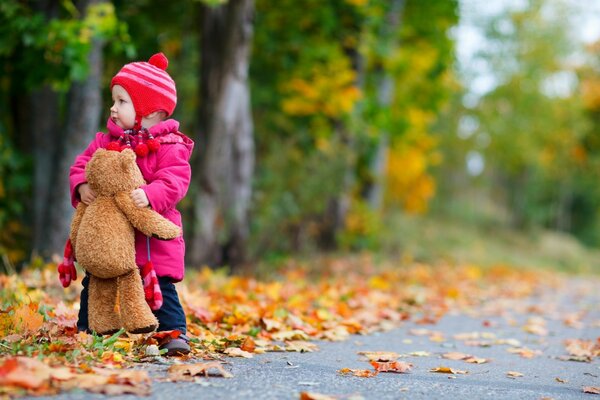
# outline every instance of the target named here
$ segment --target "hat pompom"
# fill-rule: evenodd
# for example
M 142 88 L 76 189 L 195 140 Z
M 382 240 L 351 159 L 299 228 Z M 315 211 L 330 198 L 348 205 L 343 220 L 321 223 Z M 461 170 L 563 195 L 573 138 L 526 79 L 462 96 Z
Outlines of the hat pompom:
M 109 143 L 108 144 L 106 147 L 107 150 L 116 151 L 121 151 L 121 147 L 118 142 L 114 141 Z
M 161 52 L 161 53 L 154 54 L 154 55 L 150 57 L 148 63 L 159 68 L 160 69 L 164 71 L 166 71 L 166 70 L 168 66 L 168 60 L 166 56 Z
M 160 147 L 160 142 L 157 140 L 153 138 L 146 140 L 146 143 L 150 152 L 157 152 Z
M 143 143 L 140 143 L 136 145 L 134 150 L 137 156 L 140 157 L 144 157 L 148 154 L 149 150 L 147 145 Z

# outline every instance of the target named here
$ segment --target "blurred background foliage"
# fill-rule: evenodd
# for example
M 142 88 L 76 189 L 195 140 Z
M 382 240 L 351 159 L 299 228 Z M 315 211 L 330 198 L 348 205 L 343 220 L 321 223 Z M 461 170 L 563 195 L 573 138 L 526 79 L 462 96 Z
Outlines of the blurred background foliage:
M 472 0 L 398 0 L 254 1 L 252 51 L 248 63 L 256 165 L 253 173 L 246 261 L 255 262 L 326 250 L 387 251 L 421 259 L 438 256 L 459 259 L 478 258 L 473 243 L 486 250 L 482 240 L 503 242 L 491 251 L 495 261 L 508 260 L 519 252 L 517 242 L 527 249 L 556 249 L 547 243 L 567 243 L 569 250 L 600 247 L 600 66 L 600 41 L 583 41 L 576 21 L 589 10 L 567 0 L 531 0 L 499 7 L 495 12 L 482 13 L 483 7 Z M 202 14 L 208 9 L 226 8 L 228 1 L 115 0 L 111 1 L 35 1 L 7 0 L 0 3 L 0 248 L 5 269 L 17 269 L 34 254 L 61 253 L 60 247 L 44 253 L 36 243 L 35 200 L 40 186 L 55 179 L 40 172 L 40 144 L 27 121 L 47 118 L 34 112 L 23 98 L 47 90 L 57 97 L 56 119 L 68 120 L 72 87 L 90 78 L 90 53 L 95 43 L 101 43 L 101 103 L 97 130 L 102 130 L 109 109 L 109 80 L 124 63 L 146 59 L 162 50 L 170 59 L 169 71 L 178 84 L 179 102 L 174 117 L 182 122 L 182 131 L 203 144 L 198 108 L 203 105 L 201 85 Z M 189 235 L 195 230 L 194 201 L 186 198 L 181 205 Z M 480 44 L 469 60 L 460 60 L 457 51 L 460 40 L 476 40 Z M 546 254 L 537 263 L 549 263 L 561 257 Z M 60 150 L 47 162 L 58 164 Z M 81 132 L 87 142 L 95 132 Z M 188 197 L 194 198 L 198 188 L 192 186 Z

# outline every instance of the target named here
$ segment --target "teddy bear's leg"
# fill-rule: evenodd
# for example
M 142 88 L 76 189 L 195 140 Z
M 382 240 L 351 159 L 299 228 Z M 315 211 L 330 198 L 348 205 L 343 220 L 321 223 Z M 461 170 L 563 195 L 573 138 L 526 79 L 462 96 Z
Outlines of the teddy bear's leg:
M 141 277 L 138 268 L 118 278 L 119 302 L 121 315 L 125 329 L 131 333 L 146 333 L 155 331 L 158 326 L 158 322 L 151 310 L 145 299 Z
M 115 309 L 117 294 L 117 283 L 116 279 L 101 279 L 90 275 L 88 308 L 89 328 L 99 334 L 111 334 L 117 331 L 121 328 L 121 322 L 118 314 Z

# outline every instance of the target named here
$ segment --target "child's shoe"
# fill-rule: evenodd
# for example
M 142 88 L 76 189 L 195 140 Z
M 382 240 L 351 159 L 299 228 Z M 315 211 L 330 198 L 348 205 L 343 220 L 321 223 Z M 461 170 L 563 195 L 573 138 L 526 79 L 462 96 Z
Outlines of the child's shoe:
M 172 356 L 185 355 L 191 352 L 190 351 L 189 338 L 185 335 L 181 334 L 176 338 L 172 338 L 163 343 L 159 347 L 159 349 L 168 349 L 164 356 Z

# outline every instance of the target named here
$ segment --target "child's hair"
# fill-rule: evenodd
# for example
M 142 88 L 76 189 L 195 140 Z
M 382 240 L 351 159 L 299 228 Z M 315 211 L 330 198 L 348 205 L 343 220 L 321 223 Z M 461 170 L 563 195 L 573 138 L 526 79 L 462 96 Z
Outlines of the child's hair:
M 113 77 L 110 87 L 112 91 L 113 85 L 119 85 L 123 87 L 131 97 L 136 114 L 136 124 L 144 117 L 156 111 L 162 111 L 166 113 L 165 118 L 171 116 L 174 110 L 177 102 L 177 95 L 175 82 L 166 71 L 168 64 L 168 60 L 163 53 L 157 53 L 152 56 L 148 62 L 135 62 L 127 64 Z

